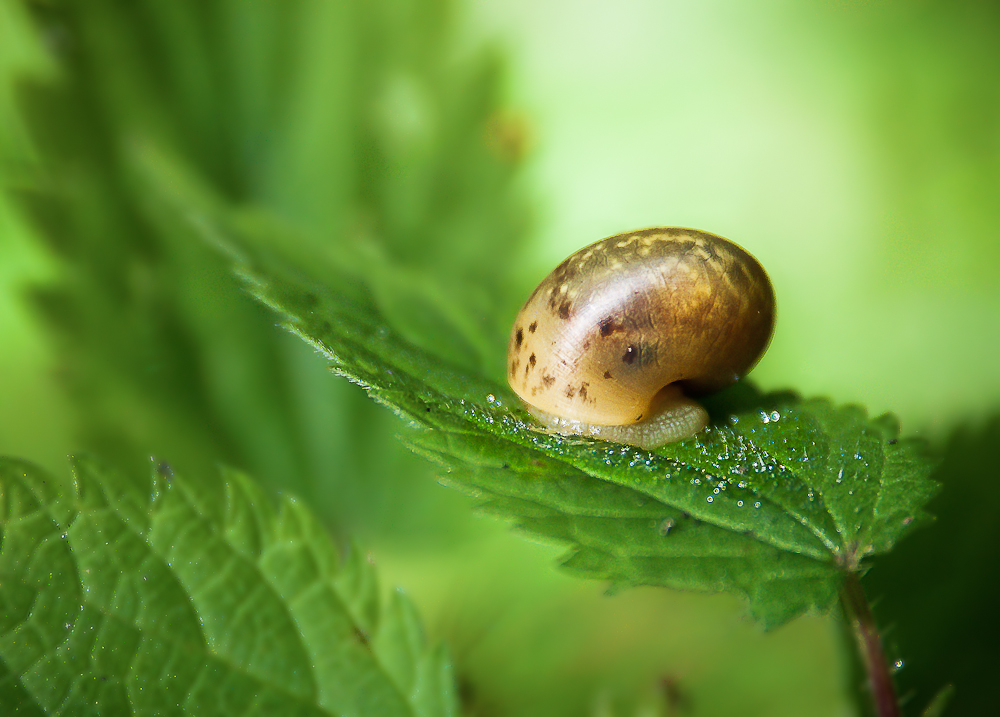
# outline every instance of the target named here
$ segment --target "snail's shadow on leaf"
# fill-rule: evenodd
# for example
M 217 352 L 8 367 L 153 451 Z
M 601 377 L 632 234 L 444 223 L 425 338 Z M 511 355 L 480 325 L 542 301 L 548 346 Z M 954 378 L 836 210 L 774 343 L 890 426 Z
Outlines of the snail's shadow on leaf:
M 794 391 L 781 391 L 764 393 L 752 382 L 743 380 L 720 392 L 699 399 L 710 415 L 712 423 L 722 423 L 729 415 L 759 411 L 770 412 L 777 409 L 800 403 L 803 399 Z

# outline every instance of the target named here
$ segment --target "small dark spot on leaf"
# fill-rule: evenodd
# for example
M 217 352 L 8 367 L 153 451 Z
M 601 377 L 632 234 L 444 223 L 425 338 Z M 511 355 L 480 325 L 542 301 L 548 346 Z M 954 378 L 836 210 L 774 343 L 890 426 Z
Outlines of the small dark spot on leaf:
M 894 445 L 897 444 L 898 440 L 897 438 L 893 438 L 888 441 L 889 446 L 890 445 Z
M 642 420 L 644 414 L 638 414 L 640 415 L 636 417 L 635 421 L 637 422 Z
M 604 374 L 604 379 L 612 379 L 613 377 L 610 371 L 605 371 Z
M 547 388 L 552 386 L 555 381 L 555 377 L 548 375 L 542 375 L 542 381 L 543 385 Z
M 536 357 L 535 353 L 531 353 L 533 354 L 530 354 L 528 362 L 531 368 L 533 368 L 536 364 Z
M 571 385 L 567 385 L 565 391 L 565 395 L 569 398 L 573 398 L 576 393 L 576 389 Z
M 476 705 L 478 692 L 471 680 L 463 676 L 457 675 L 457 692 L 462 714 L 471 713 Z
M 362 644 L 369 647 L 369 639 L 367 634 L 363 631 L 357 627 L 354 627 L 354 637 Z
M 666 676 L 661 679 L 660 687 L 664 703 L 667 708 L 667 714 L 686 713 L 690 711 L 691 700 L 688 694 L 681 686 L 678 678 L 673 676 Z
M 629 345 L 626 349 L 624 354 L 622 358 L 622 362 L 626 364 L 630 365 L 634 362 L 638 355 L 636 347 Z
M 579 390 L 579 395 L 582 400 L 587 400 L 587 389 L 590 383 L 583 382 Z
M 568 319 L 570 315 L 570 311 L 571 307 L 569 301 L 564 301 L 559 305 L 558 313 L 561 319 Z
M 530 333 L 534 333 L 537 330 L 538 320 L 534 321 L 529 325 L 529 329 L 528 329 Z
M 520 348 L 523 342 L 523 329 L 520 327 L 518 327 L 516 333 L 515 340 L 516 348 Z
M 615 332 L 616 328 L 613 317 L 608 316 L 600 321 L 599 326 L 600 333 L 602 337 L 606 337 Z

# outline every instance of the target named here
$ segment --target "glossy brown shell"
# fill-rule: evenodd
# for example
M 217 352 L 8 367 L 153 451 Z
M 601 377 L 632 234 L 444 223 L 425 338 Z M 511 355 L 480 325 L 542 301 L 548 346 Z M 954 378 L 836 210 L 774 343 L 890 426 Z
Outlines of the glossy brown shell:
M 515 392 L 531 406 L 564 418 L 596 424 L 617 425 L 643 421 L 656 407 L 658 394 L 665 385 L 676 383 L 689 395 L 707 394 L 732 384 L 748 372 L 763 354 L 773 333 L 775 308 L 773 288 L 765 271 L 749 252 L 722 237 L 697 230 L 669 227 L 630 232 L 603 239 L 574 253 L 542 281 L 520 312 L 513 326 L 508 349 L 508 379 Z

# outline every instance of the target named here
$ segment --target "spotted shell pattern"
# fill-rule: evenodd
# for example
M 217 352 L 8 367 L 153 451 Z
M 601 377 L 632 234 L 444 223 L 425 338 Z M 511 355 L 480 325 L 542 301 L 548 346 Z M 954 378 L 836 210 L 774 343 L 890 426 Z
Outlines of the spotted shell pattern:
M 508 349 L 508 379 L 513 389 L 530 407 L 553 415 L 557 424 L 625 425 L 646 421 L 670 392 L 698 395 L 716 391 L 737 381 L 753 367 L 765 350 L 773 333 L 775 301 L 770 281 L 760 264 L 742 248 L 719 236 L 692 229 L 666 227 L 623 233 L 597 242 L 574 253 L 544 279 L 525 304 L 514 323 Z

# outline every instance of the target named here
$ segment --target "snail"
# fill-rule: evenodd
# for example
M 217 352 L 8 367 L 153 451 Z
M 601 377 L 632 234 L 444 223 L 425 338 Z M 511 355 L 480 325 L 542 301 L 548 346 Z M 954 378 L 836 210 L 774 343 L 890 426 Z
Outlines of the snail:
M 662 227 L 624 233 L 598 241 L 572 254 L 541 282 L 518 314 L 510 335 L 507 368 L 509 383 L 534 418 L 551 432 L 588 436 L 649 449 L 696 435 L 707 426 L 709 414 L 692 398 L 728 387 L 750 371 L 769 345 L 774 326 L 775 298 L 769 277 L 754 257 L 733 242 L 714 234 L 686 228 Z

